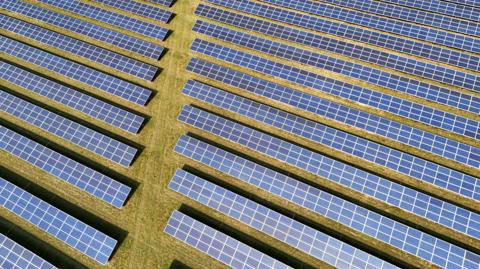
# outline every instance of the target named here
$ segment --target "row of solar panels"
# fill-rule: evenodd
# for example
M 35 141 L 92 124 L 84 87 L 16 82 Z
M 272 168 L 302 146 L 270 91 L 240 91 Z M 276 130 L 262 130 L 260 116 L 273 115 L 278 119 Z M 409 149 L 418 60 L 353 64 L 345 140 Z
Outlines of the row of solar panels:
M 152 96 L 151 90 L 90 67 L 62 57 L 17 40 L 24 39 L 54 48 L 121 72 L 150 82 L 159 71 L 158 67 L 126 56 L 90 41 L 99 41 L 156 60 L 165 52 L 162 46 L 97 24 L 70 17 L 44 6 L 17 0 L 0 1 L 0 8 L 9 12 L 0 16 L 0 26 L 6 35 L 0 36 L 0 52 L 18 61 L 36 66 L 126 100 L 133 104 L 145 105 Z M 138 149 L 119 140 L 78 122 L 67 115 L 62 115 L 43 104 L 25 97 L 24 92 L 43 98 L 111 126 L 134 134 L 138 133 L 145 122 L 145 117 L 97 97 L 42 76 L 3 59 L 0 63 L 0 79 L 4 88 L 0 89 L 0 112 L 22 121 L 51 135 L 58 137 L 94 154 L 128 168 L 138 153 Z M 0 205 L 43 231 L 102 264 L 106 264 L 117 244 L 116 240 L 4 179 L 0 179 Z M 130 187 L 104 174 L 2 124 L 0 128 L 0 149 L 17 157 L 69 184 L 118 208 L 124 205 L 131 191 Z M 76 1 L 41 1 L 41 2 L 121 28 L 163 40 L 168 33 L 168 29 L 106 9 Z M 0 239 L 0 268 L 54 268 L 54 266 L 2 235 Z M 99 4 L 165 23 L 169 22 L 172 15 L 171 11 L 138 2 L 98 0 Z M 47 24 L 46 29 L 21 19 L 25 16 Z M 86 37 L 87 42 L 72 37 L 71 33 Z M 170 7 L 172 0 L 154 2 Z M 56 28 L 67 30 L 61 33 Z

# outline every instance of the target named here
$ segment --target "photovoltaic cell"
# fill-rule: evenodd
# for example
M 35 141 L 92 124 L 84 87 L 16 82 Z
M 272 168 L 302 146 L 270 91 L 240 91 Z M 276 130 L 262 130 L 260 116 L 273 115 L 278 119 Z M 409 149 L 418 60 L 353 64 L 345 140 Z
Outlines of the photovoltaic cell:
M 42 77 L 7 63 L 0 61 L 0 79 L 16 85 L 26 90 L 42 96 L 51 100 L 69 107 L 106 123 L 113 126 L 135 134 L 138 132 L 144 121 L 144 118 L 105 102 Z
M 18 0 L 4 0 L 0 2 L 0 8 L 4 8 L 7 10 L 21 14 L 49 24 L 89 37 L 142 55 L 155 59 L 159 59 L 165 49 L 162 46 L 120 33 L 109 29 L 74 18 L 25 2 Z
M 75 0 L 70 0 L 66 1 L 62 0 L 38 0 L 41 2 L 47 4 L 81 15 L 106 23 L 147 36 L 161 40 L 164 40 L 169 30 L 154 24 L 146 22 L 120 14 L 89 5 Z
M 322 31 L 328 28 L 330 32 L 341 32 L 348 35 L 348 39 L 354 37 L 364 39 L 364 33 L 375 36 L 377 40 L 383 40 L 383 42 L 389 42 L 392 36 L 348 25 L 325 20 L 320 18 L 265 5 L 260 4 L 246 0 L 206 0 L 209 2 L 230 8 L 264 17 L 313 30 Z M 342 12 L 334 11 L 330 13 L 325 12 L 325 16 L 347 21 L 353 23 L 368 27 L 372 27 L 381 30 L 395 34 L 402 35 L 438 44 L 476 53 L 480 52 L 480 40 L 474 38 L 441 31 L 425 27 L 413 26 L 409 27 L 404 23 L 392 20 L 392 22 L 387 21 L 386 19 L 382 21 L 376 20 L 371 15 L 361 14 L 350 17 Z
M 152 93 L 150 90 L 101 72 L 91 68 L 57 56 L 6 37 L 0 35 L 0 51 L 23 60 L 78 81 L 129 101 L 141 105 L 145 105 Z
M 56 267 L 46 261 L 17 243 L 10 239 L 6 236 L 0 233 L 0 267 L 4 268 L 19 269 L 55 269 Z
M 167 23 L 170 19 L 173 13 L 160 8 L 154 7 L 154 6 L 128 0 L 93 0 L 96 2 L 104 4 L 110 6 L 135 14 L 146 17 L 163 22 Z
M 193 42 L 191 49 L 196 52 L 206 55 L 262 73 L 286 80 L 330 94 L 379 109 L 403 117 L 429 125 L 431 125 L 462 135 L 473 138 L 480 138 L 480 122 L 475 121 L 438 110 L 384 93 L 373 91 L 369 89 L 340 81 L 276 62 L 237 50 L 203 40 L 197 39 Z
M 456 3 L 461 5 L 465 5 L 469 6 L 478 7 L 480 6 L 478 1 L 474 0 L 443 0 L 446 1 Z
M 476 35 L 478 36 L 480 26 L 476 23 L 463 20 L 430 12 L 427 12 L 411 8 L 407 8 L 396 5 L 373 1 L 363 1 L 365 2 L 356 1 L 344 2 L 336 0 L 325 0 L 324 2 L 342 6 L 389 17 L 393 18 L 426 25 L 460 33 Z
M 102 264 L 106 264 L 114 249 L 117 241 L 92 227 L 84 223 L 72 216 L 58 209 L 33 195 L 3 179 L 0 177 L 0 206 L 19 216 L 36 227 L 84 254 Z
M 195 14 L 204 17 L 267 35 L 276 37 L 312 47 L 337 53 L 350 57 L 388 67 L 388 68 L 403 72 L 410 73 L 423 77 L 433 74 L 436 75 L 427 77 L 435 80 L 442 79 L 442 72 L 449 70 L 454 70 L 407 58 L 390 53 L 369 48 L 326 37 L 321 35 L 246 16 L 201 4 L 196 9 Z M 322 32 L 352 39 L 362 42 L 420 57 L 476 71 L 480 71 L 480 57 L 470 55 L 457 51 L 439 47 L 432 46 L 428 44 L 407 40 L 401 40 L 396 37 L 388 37 L 388 42 L 376 39 L 371 36 L 365 36 L 358 38 L 340 31 L 334 31 L 327 27 Z
M 138 61 L 116 53 L 87 43 L 43 28 L 35 25 L 0 14 L 0 24 L 2 29 L 18 34 L 42 43 L 71 53 L 88 59 L 115 69 L 122 72 L 133 75 L 146 80 L 152 80 L 158 71 L 157 67 Z
M 468 35 L 478 36 L 480 32 L 479 25 L 475 23 L 439 15 L 434 13 L 424 12 L 413 9 L 409 9 L 394 5 L 373 1 L 353 1 L 345 2 L 337 0 L 323 0 L 322 2 L 359 10 L 384 16 L 394 18 L 389 19 L 376 16 L 325 4 L 311 1 L 269 0 L 261 0 L 264 2 L 317 15 L 323 16 L 348 22 L 385 31 L 408 36 L 414 38 L 420 39 L 427 38 L 427 41 L 431 41 L 431 36 L 437 36 L 444 35 L 444 38 L 454 39 L 454 35 L 450 35 L 443 31 L 435 30 L 430 28 L 395 20 L 394 19 L 402 20 L 425 25 Z M 403 29 L 394 29 L 398 27 Z
M 236 71 L 228 68 L 204 61 L 194 57 L 187 66 L 187 70 L 196 74 L 215 80 L 242 90 L 309 112 L 334 120 L 342 124 L 359 128 L 364 130 L 435 154 L 439 154 L 447 158 L 476 167 L 480 166 L 480 153 L 479 149 L 462 143 L 397 122 L 368 113 L 343 105 L 337 104 L 328 100 L 309 94 L 294 90 L 290 88 Z M 476 102 L 472 102 L 472 106 L 478 106 L 480 109 L 480 103 L 478 99 Z
M 459 5 L 457 4 L 445 1 L 437 0 L 422 1 L 416 0 L 383 0 L 386 2 L 424 10 L 438 13 L 452 16 L 474 21 L 480 21 L 480 9 L 470 6 Z
M 449 268 L 478 268 L 480 261 L 480 256 L 408 226 L 330 194 L 280 174 L 217 148 L 193 138 L 186 136 L 182 136 L 175 147 L 175 151 L 214 168 L 241 180 L 259 187 L 296 204 L 323 216 L 331 219 L 369 236 L 377 239 L 442 267 Z
M 269 269 L 286 269 L 290 267 L 239 241 L 204 224 L 178 211 L 174 211 L 167 223 L 164 232 L 223 263 L 234 269 L 254 268 Z
M 236 31 L 216 25 L 201 21 L 197 21 L 192 31 L 194 31 L 238 45 L 289 60 L 324 69 L 361 80 L 383 87 L 393 90 L 416 95 L 423 98 L 429 93 L 427 99 L 460 109 L 473 110 L 472 112 L 480 111 L 480 107 L 466 107 L 462 104 L 467 103 L 471 96 L 465 95 L 466 100 L 459 100 L 459 94 L 455 94 L 456 92 L 427 83 L 405 77 L 400 76 L 377 69 L 331 57 L 318 53 L 298 48 L 252 35 Z M 451 93 L 452 100 L 444 93 Z M 456 77 L 460 79 L 461 75 Z
M 359 269 L 368 268 L 397 268 L 397 267 L 352 246 L 303 224 L 287 216 L 283 215 L 244 197 L 182 170 L 177 170 L 170 182 L 169 187 L 173 190 L 241 222 L 257 230 L 275 238 L 297 249 L 338 268 L 355 268 Z
M 129 167 L 138 150 L 134 148 L 91 129 L 66 118 L 19 98 L 0 89 L 0 110 L 52 134 L 69 141 L 87 150 L 125 167 Z
M 73 160 L 50 149 L 7 128 L 0 126 L 0 149 L 5 151 L 72 185 L 116 207 L 120 208 L 125 202 L 131 190 L 131 188 L 108 177 L 88 167 Z
M 163 5 L 169 7 L 172 5 L 173 1 L 174 0 L 146 0 L 153 3 L 154 3 Z

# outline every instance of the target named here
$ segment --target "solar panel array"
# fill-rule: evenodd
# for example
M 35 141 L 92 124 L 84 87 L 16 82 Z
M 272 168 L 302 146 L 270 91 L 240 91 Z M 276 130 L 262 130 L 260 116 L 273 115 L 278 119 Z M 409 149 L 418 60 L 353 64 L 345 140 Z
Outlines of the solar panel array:
M 476 21 L 480 21 L 480 9 L 470 6 L 459 5 L 457 4 L 445 1 L 439 0 L 422 1 L 416 0 L 384 0 L 387 2 L 404 6 L 411 7 L 452 16 L 469 20 Z
M 76 0 L 70 0 L 66 1 L 62 0 L 40 0 L 40 2 L 47 4 L 81 15 L 109 24 L 147 36 L 161 40 L 165 39 L 169 31 L 168 29 L 151 23 L 149 23 L 136 19 L 117 13 L 106 10 L 87 4 L 85 4 Z
M 174 1 L 175 0 L 147 0 L 150 2 L 163 5 L 169 7 L 171 6 Z
M 4 179 L 0 178 L 0 205 L 45 232 L 98 262 L 102 264 L 106 264 L 116 245 L 117 241 L 65 212 L 60 210 L 45 202 L 28 192 L 12 184 Z
M 144 122 L 144 118 L 135 114 L 78 91 L 42 77 L 7 63 L 0 61 L 0 79 L 4 80 L 10 83 L 21 87 L 26 90 L 47 98 L 55 102 L 62 104 L 108 124 L 132 133 L 137 133 Z
M 0 232 L 0 267 L 4 268 L 21 269 L 55 269 L 56 267 L 17 243 L 6 236 Z
M 0 36 L 0 51 L 33 64 L 47 69 L 101 90 L 105 92 L 119 97 L 139 105 L 145 105 L 152 93 L 151 90 L 145 88 L 96 70 L 87 66 L 78 64 L 74 62 L 52 54 L 3 36 Z
M 201 21 L 197 21 L 193 29 L 195 31 L 215 38 L 262 52 L 275 56 L 337 73 L 393 90 L 403 92 L 421 97 L 426 97 L 431 100 L 439 102 L 460 109 L 465 108 L 464 104 L 474 97 L 466 95 L 460 96 L 453 91 L 416 80 L 400 76 L 376 69 L 335 58 L 311 51 L 298 48 L 240 32 L 216 25 Z M 480 107 L 468 106 L 466 110 L 470 110 L 477 111 Z M 452 96 L 444 95 L 451 92 Z M 429 96 L 424 96 L 427 91 Z M 464 97 L 465 99 L 459 99 Z
M 199 39 L 196 39 L 193 43 L 191 49 L 196 52 L 206 55 L 262 73 L 283 79 L 339 97 L 363 104 L 413 120 L 422 122 L 426 124 L 435 126 L 467 137 L 476 138 L 480 138 L 480 122 L 451 114 L 420 104 L 416 103 L 387 94 L 371 90 L 367 88 L 347 83 L 277 62 L 238 50 L 233 49 L 225 46 Z
M 164 231 L 168 234 L 173 236 L 177 239 L 218 260 L 232 268 L 239 269 L 245 268 L 280 269 L 292 268 L 241 242 L 235 239 L 184 214 L 179 211 L 174 211 L 168 221 Z
M 96 2 L 107 5 L 113 7 L 135 14 L 146 17 L 163 22 L 167 23 L 170 19 L 173 14 L 172 12 L 159 8 L 154 7 L 150 5 L 126 0 L 93 0 Z
M 67 16 L 20 0 L 5 0 L 0 2 L 0 7 L 13 12 L 30 17 L 43 22 L 92 38 L 99 41 L 114 45 L 121 48 L 155 59 L 159 59 L 165 49 L 162 46 L 133 37 L 114 31 L 110 29 Z

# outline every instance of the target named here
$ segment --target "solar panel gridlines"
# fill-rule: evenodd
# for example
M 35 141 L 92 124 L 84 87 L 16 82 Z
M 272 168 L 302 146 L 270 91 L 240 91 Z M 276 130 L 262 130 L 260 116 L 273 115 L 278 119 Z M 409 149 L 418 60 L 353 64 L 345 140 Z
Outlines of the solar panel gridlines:
M 135 134 L 139 131 L 144 121 L 144 118 L 125 110 L 112 105 L 101 100 L 85 94 L 81 92 L 42 77 L 7 63 L 0 61 L 0 79 L 18 86 L 27 91 L 29 91 L 49 99 L 55 102 L 62 104 L 110 125 Z
M 57 48 L 115 69 L 122 72 L 147 80 L 152 80 L 158 71 L 157 67 L 136 60 L 108 50 L 87 43 L 46 29 L 17 19 L 0 14 L 0 24 L 3 29 L 11 32 Z
M 26 122 L 51 134 L 64 139 L 93 153 L 125 167 L 129 167 L 137 153 L 136 149 L 124 143 L 107 136 L 92 129 L 77 123 L 69 119 L 45 109 L 2 90 L 0 90 L 0 110 Z
M 175 0 L 148 0 L 146 1 L 162 5 L 167 7 L 171 7 L 174 1 Z
M 220 212 L 276 239 L 329 264 L 338 268 L 355 268 L 359 269 L 368 268 L 398 268 L 391 264 L 326 234 L 318 231 L 291 218 L 281 214 L 246 198 L 185 171 L 178 169 L 169 184 L 169 188 L 191 199 Z
M 122 207 L 129 195 L 131 188 L 82 164 L 36 142 L 28 138 L 5 127 L 0 125 L 0 149 L 17 157 L 46 172 L 69 184 L 74 186 L 118 208 Z
M 256 268 L 267 269 L 286 269 L 291 267 L 237 240 L 184 214 L 179 211 L 174 211 L 170 217 L 165 228 L 164 232 L 223 263 L 234 269 L 252 269 Z
M 46 23 L 71 31 L 120 48 L 137 53 L 150 58 L 159 59 L 165 49 L 162 46 L 146 41 L 103 27 L 81 20 L 70 17 L 20 0 L 4 0 L 0 2 L 0 7 L 13 12 L 21 14 Z
M 57 268 L 45 260 L 22 246 L 1 233 L 0 234 L 0 267 L 4 268 L 19 269 L 54 269 Z
M 117 241 L 65 212 L 58 209 L 28 192 L 1 178 L 0 179 L 0 205 L 38 228 L 87 256 L 102 264 L 107 263 L 117 243 Z
M 146 4 L 138 2 L 127 0 L 93 0 L 96 2 L 110 6 L 116 8 L 138 15 L 166 23 L 168 22 L 173 14 L 172 12 Z
M 62 0 L 39 0 L 40 2 L 81 15 L 128 30 L 163 41 L 166 37 L 169 31 L 169 29 L 150 23 L 110 11 L 106 10 L 74 0 L 70 0 L 66 1 Z

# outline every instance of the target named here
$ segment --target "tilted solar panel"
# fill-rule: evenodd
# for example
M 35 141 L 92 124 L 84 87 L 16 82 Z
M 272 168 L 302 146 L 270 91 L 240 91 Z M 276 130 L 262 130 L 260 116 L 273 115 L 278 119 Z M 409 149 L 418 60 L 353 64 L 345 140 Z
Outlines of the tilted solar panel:
M 42 96 L 51 100 L 69 107 L 106 123 L 113 126 L 135 134 L 138 132 L 144 121 L 144 118 L 83 93 L 75 90 L 22 69 L 4 62 L 0 62 L 0 79 L 16 85 L 26 90 Z
M 5 127 L 0 125 L 0 149 L 9 153 L 68 183 L 118 208 L 124 204 L 131 190 L 131 188 L 71 159 Z
M 477 8 L 480 7 L 480 2 L 476 0 L 442 0 L 445 1 L 452 2 L 461 5 L 463 5 L 475 7 Z
M 196 220 L 178 211 L 174 211 L 167 223 L 164 232 L 168 234 L 198 250 L 235 269 L 253 268 L 272 269 L 286 269 L 291 267 L 286 265 L 247 245 Z
M 115 69 L 122 72 L 133 75 L 146 80 L 152 80 L 158 71 L 157 67 L 127 57 L 122 55 L 87 43 L 37 26 L 17 19 L 0 14 L 0 25 L 2 29 L 18 34 L 42 43 L 77 55 Z
M 480 256 L 471 252 L 391 219 L 320 190 L 282 175 L 280 177 L 282 181 L 272 180 L 272 176 L 280 175 L 271 170 L 248 161 L 244 161 L 236 156 L 193 138 L 186 136 L 182 136 L 175 147 L 175 151 L 237 178 L 241 177 L 246 181 L 307 209 L 345 225 L 355 230 L 440 266 L 450 268 L 477 268 L 480 260 Z M 274 143 L 268 143 L 263 146 L 274 146 Z M 209 122 L 213 125 L 217 123 Z
M 391 264 L 326 234 L 318 231 L 295 220 L 270 209 L 255 202 L 185 171 L 178 169 L 169 184 L 169 188 L 213 209 L 218 211 L 276 239 L 329 264 L 338 268 L 355 268 L 359 269 L 368 268 L 398 268 Z
M 175 1 L 173 0 L 148 0 L 146 1 L 150 2 L 163 5 L 169 7 L 173 5 L 171 4 Z
M 81 15 L 131 31 L 147 36 L 161 40 L 164 40 L 170 30 L 154 24 L 146 22 L 136 19 L 117 13 L 106 10 L 74 0 L 70 0 L 66 1 L 62 0 L 38 0 L 41 2 L 47 4 Z
M 167 23 L 170 19 L 173 14 L 172 12 L 159 8 L 154 7 L 150 5 L 145 4 L 128 0 L 93 0 L 96 2 L 110 6 L 135 14 L 146 17 L 163 22 Z
M 26 221 L 52 236 L 100 263 L 103 264 L 107 263 L 117 243 L 117 241 L 65 212 L 60 210 L 31 194 L 9 182 L 4 179 L 0 178 L 0 206 L 19 216 Z
M 438 0 L 430 0 L 426 1 L 418 0 L 383 0 L 386 2 L 424 10 L 443 14 L 461 18 L 474 21 L 480 21 L 480 8 L 476 8 L 471 6 L 466 6 L 457 4 L 450 2 Z
M 206 55 L 262 73 L 286 80 L 330 94 L 379 109 L 403 117 L 447 130 L 474 139 L 480 137 L 480 122 L 468 119 L 467 118 L 444 112 L 430 107 L 383 93 L 374 91 L 360 86 L 347 83 L 294 67 L 269 60 L 258 56 L 206 41 L 197 38 L 192 45 L 191 49 L 196 52 Z
M 321 35 L 278 24 L 232 12 L 227 11 L 213 7 L 200 4 L 196 9 L 195 14 L 201 16 L 245 29 L 252 30 L 270 36 L 276 37 L 312 47 L 337 53 L 350 57 L 384 66 L 399 71 L 414 74 L 418 76 L 423 77 L 425 73 L 428 74 L 446 70 L 451 70 L 425 62 L 422 62 L 394 54 L 334 39 Z M 476 71 L 480 71 L 480 57 L 449 49 L 432 46 L 428 44 L 409 40 L 403 40 L 393 36 L 388 38 L 388 42 L 376 39 L 372 36 L 365 35 L 355 39 L 357 35 L 349 35 L 343 32 L 326 27 L 323 32 L 343 37 L 347 37 L 362 42 L 420 57 Z
M 472 98 L 472 96 L 464 95 L 467 99 L 458 102 L 459 96 L 453 91 L 430 84 L 406 77 L 400 76 L 374 68 L 346 61 L 319 53 L 303 49 L 240 32 L 216 25 L 201 21 L 197 21 L 194 26 L 193 31 L 213 37 L 217 38 L 224 41 L 279 57 L 344 75 L 396 91 L 403 92 L 425 98 L 428 92 L 427 99 L 457 108 L 473 112 L 480 110 L 480 107 L 466 106 L 460 104 L 468 101 L 468 97 Z M 461 72 L 458 72 L 451 84 L 455 84 L 455 80 L 462 80 Z M 445 97 L 446 92 L 451 93 L 453 101 Z M 463 73 L 463 77 L 469 77 L 470 75 Z M 436 74 L 431 74 L 433 78 Z M 477 76 L 470 76 L 474 78 Z
M 45 68 L 103 91 L 140 105 L 145 105 L 153 92 L 150 90 L 126 81 L 91 68 L 60 57 L 35 48 L 6 37 L 0 35 L 0 51 L 12 56 L 29 62 L 35 65 Z
M 450 159 L 476 167 L 480 166 L 480 152 L 469 145 L 428 132 L 397 122 L 343 105 L 338 104 L 314 95 L 294 90 L 290 88 L 236 71 L 228 68 L 204 61 L 194 57 L 187 66 L 187 70 L 194 73 L 223 83 L 234 87 L 243 91 L 246 91 L 311 113 L 334 120 L 341 124 L 358 128 L 399 142 L 431 153 L 438 154 Z M 470 100 L 471 104 L 467 103 L 465 104 L 480 108 L 480 98 Z
M 154 59 L 159 59 L 165 49 L 162 46 L 133 37 L 96 25 L 55 12 L 20 0 L 4 0 L 0 2 L 0 7 L 10 11 L 18 13 L 55 26 L 101 41 L 145 56 Z
M 0 110 L 22 120 L 27 122 L 32 125 L 42 129 L 52 134 L 62 138 L 83 148 L 107 159 L 123 166 L 128 167 L 132 162 L 137 153 L 137 149 L 96 131 L 57 114 L 42 108 L 6 92 L 0 89 Z
M 55 269 L 56 267 L 30 251 L 22 246 L 18 244 L 0 232 L 0 267 L 4 268 L 17 269 Z
M 364 33 L 374 36 L 374 39 L 381 40 L 387 43 L 392 36 L 348 25 L 325 20 L 321 18 L 307 15 L 292 11 L 264 5 L 246 0 L 206 0 L 209 2 L 264 17 L 313 30 L 322 31 L 329 29 L 329 31 L 340 32 L 348 35 L 348 38 L 361 39 L 365 38 Z M 412 27 L 412 29 L 396 21 L 389 23 L 382 21 L 378 21 L 372 18 L 365 18 L 357 16 L 350 18 L 343 14 L 337 19 L 349 20 L 353 23 L 363 23 L 364 26 L 370 27 L 374 26 L 384 31 L 390 32 L 394 34 L 402 34 L 411 37 L 430 42 L 476 53 L 480 52 L 480 40 L 472 37 L 449 33 L 426 28 L 421 30 L 420 27 Z M 333 12 L 331 16 L 336 17 L 340 15 Z

